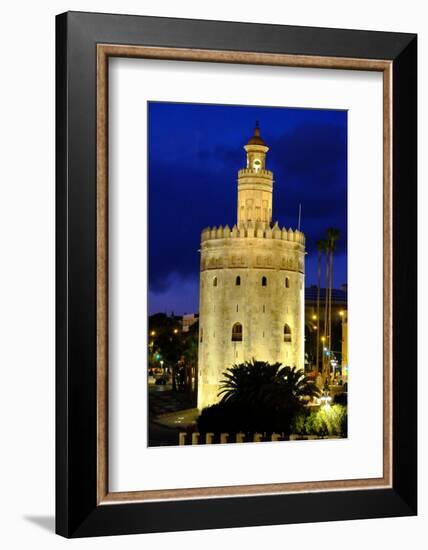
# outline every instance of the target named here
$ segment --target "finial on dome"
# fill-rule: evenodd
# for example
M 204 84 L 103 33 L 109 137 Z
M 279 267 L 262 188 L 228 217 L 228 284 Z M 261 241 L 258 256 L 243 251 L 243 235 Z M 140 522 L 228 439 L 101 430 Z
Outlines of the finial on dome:
M 254 145 L 265 145 L 265 143 L 261 137 L 260 136 L 260 129 L 259 122 L 260 121 L 256 120 L 256 124 L 254 130 L 253 136 L 249 139 L 248 144 L 249 145 L 253 144 Z

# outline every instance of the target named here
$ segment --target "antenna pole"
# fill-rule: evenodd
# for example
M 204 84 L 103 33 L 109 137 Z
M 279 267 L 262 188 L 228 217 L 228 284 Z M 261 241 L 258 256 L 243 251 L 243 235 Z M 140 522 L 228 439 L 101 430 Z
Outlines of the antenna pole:
M 298 231 L 300 231 L 301 223 L 301 203 L 299 203 L 298 218 Z

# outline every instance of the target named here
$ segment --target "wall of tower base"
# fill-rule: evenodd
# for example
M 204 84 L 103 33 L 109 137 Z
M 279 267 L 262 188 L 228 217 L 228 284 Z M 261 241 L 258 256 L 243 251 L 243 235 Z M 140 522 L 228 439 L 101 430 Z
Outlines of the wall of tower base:
M 198 391 L 198 401 L 197 406 L 200 411 L 204 408 L 213 404 L 217 403 L 220 399 L 218 396 L 219 388 L 219 384 L 199 384 Z

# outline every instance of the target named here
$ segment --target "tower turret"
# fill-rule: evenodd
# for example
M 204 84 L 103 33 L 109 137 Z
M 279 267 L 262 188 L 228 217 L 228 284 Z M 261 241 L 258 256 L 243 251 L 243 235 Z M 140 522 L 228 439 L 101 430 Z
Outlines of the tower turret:
M 272 202 L 273 176 L 272 172 L 266 169 L 266 155 L 269 149 L 260 135 L 260 129 L 257 121 L 253 135 L 244 147 L 247 155 L 247 167 L 238 171 L 238 205 L 237 216 L 238 226 L 244 223 L 251 222 L 262 222 L 266 224 L 270 224 L 272 220 Z

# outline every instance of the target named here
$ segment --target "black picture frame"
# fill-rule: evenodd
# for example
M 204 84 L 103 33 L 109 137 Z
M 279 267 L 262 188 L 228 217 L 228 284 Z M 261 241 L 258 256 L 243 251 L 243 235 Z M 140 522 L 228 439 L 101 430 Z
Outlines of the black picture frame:
M 417 35 L 410 34 L 118 15 L 69 12 L 57 16 L 56 25 L 56 340 L 56 532 L 64 537 L 77 537 L 326 521 L 415 515 L 417 511 L 417 247 Z M 184 500 L 97 504 L 97 400 L 96 345 L 97 323 L 96 309 L 97 237 L 96 212 L 97 133 L 96 106 L 96 46 L 101 43 L 316 56 L 327 56 L 391 61 L 393 99 L 392 120 L 393 136 L 392 253 L 393 297 L 392 320 L 393 479 L 391 488 L 316 492 Z

